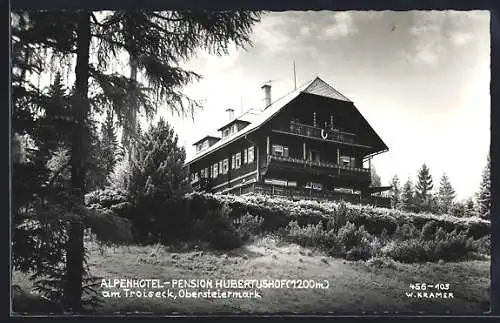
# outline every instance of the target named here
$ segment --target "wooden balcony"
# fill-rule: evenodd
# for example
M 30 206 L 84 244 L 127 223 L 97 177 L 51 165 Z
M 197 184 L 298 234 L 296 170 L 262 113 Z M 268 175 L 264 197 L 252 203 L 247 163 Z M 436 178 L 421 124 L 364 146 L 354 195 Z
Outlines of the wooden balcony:
M 356 134 L 336 129 L 315 127 L 311 125 L 304 124 L 296 121 L 290 121 L 288 126 L 279 127 L 273 130 L 274 132 L 291 134 L 309 138 L 320 139 L 326 141 L 341 143 L 365 147 L 370 148 L 369 146 L 359 144 L 357 141 L 357 137 Z
M 346 167 L 330 161 L 314 161 L 288 157 L 269 155 L 267 157 L 267 169 L 278 169 L 292 171 L 297 171 L 332 177 L 348 177 L 357 179 L 361 181 L 369 181 L 371 177 L 370 173 L 370 169 L 364 168 Z

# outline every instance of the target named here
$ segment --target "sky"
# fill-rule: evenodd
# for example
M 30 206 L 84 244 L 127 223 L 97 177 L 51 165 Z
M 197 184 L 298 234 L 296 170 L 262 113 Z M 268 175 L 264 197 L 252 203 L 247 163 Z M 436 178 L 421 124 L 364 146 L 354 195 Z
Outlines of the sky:
M 400 12 L 348 11 L 344 12 L 324 11 L 267 12 L 254 27 L 251 37 L 253 45 L 246 48 L 232 48 L 226 56 L 214 56 L 201 52 L 183 66 L 202 75 L 203 79 L 188 86 L 184 92 L 194 99 L 204 100 L 203 110 L 196 113 L 194 118 L 182 119 L 161 108 L 159 114 L 174 126 L 189 155 L 194 153 L 192 143 L 217 129 L 227 121 L 226 108 L 234 109 L 236 115 L 251 108 L 261 108 L 263 96 L 261 86 L 269 80 L 272 85 L 272 100 L 277 99 L 294 89 L 293 64 L 295 60 L 297 87 L 318 76 L 351 100 L 388 146 L 389 151 L 375 157 L 372 161 L 385 186 L 395 174 L 403 184 L 408 178 L 415 182 L 418 169 L 425 163 L 430 168 L 436 188 L 443 173 L 448 175 L 459 199 L 466 198 L 477 192 L 490 144 L 490 40 L 488 11 L 416 11 Z
M 174 127 L 189 156 L 194 154 L 193 143 L 222 126 L 228 119 L 226 109 L 233 108 L 237 115 L 251 108 L 263 108 L 262 85 L 271 80 L 273 101 L 294 90 L 293 65 L 295 61 L 297 87 L 318 76 L 351 100 L 387 145 L 389 151 L 375 157 L 372 162 L 384 185 L 388 185 L 394 175 L 398 176 L 402 185 L 408 178 L 415 182 L 418 169 L 425 163 L 430 168 L 436 189 L 443 173 L 448 174 L 459 200 L 473 195 L 478 189 L 490 144 L 490 40 L 488 11 L 344 11 L 285 11 L 265 13 L 250 35 L 253 44 L 244 48 L 231 47 L 228 55 L 216 56 L 202 51 L 181 66 L 204 76 L 201 80 L 187 86 L 183 92 L 192 98 L 203 101 L 203 109 L 195 114 L 194 119 L 177 117 L 166 107 L 159 107 L 157 118 L 163 117 Z M 125 58 L 121 64 L 117 59 L 113 68 L 127 74 L 127 66 Z M 67 63 L 68 70 L 65 74 L 69 85 L 73 83 L 72 64 Z M 48 74 L 42 77 L 42 83 L 49 83 Z

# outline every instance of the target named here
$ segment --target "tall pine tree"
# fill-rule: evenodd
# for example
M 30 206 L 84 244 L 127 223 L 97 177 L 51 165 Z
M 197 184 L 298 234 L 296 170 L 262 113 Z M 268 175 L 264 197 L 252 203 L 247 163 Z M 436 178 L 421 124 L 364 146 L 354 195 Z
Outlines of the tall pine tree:
M 431 174 L 429 169 L 425 163 L 424 163 L 418 172 L 417 177 L 417 182 L 415 188 L 415 201 L 417 205 L 418 210 L 423 211 L 430 211 L 433 207 L 433 197 L 431 192 L 433 188 L 433 182 Z
M 118 152 L 118 142 L 115 128 L 114 123 L 114 117 L 113 112 L 110 108 L 107 112 L 106 117 L 101 127 L 101 156 L 104 166 L 106 176 L 109 176 L 112 172 L 118 160 L 119 155 Z
M 453 188 L 446 174 L 443 174 L 440 180 L 440 184 L 437 197 L 438 201 L 438 208 L 439 212 L 449 214 L 453 205 L 453 202 L 456 196 L 455 190 Z
M 476 198 L 479 215 L 483 218 L 489 219 L 490 215 L 491 201 L 491 189 L 490 166 L 490 154 L 487 157 L 487 162 L 485 168 L 483 169 L 481 181 L 479 189 Z

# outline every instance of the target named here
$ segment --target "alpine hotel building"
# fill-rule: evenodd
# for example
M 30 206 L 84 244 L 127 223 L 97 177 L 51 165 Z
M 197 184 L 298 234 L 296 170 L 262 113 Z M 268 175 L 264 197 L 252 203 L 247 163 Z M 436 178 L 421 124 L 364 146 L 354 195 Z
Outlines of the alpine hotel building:
M 262 86 L 264 94 L 264 105 L 262 109 L 251 109 L 236 118 L 232 109 L 228 109 L 229 121 L 219 129 L 217 134 L 207 135 L 195 143 L 197 153 L 186 161 L 193 190 L 215 193 L 246 194 L 251 192 L 274 195 L 288 196 L 294 199 L 312 198 L 317 199 L 340 199 L 359 203 L 383 206 L 390 206 L 390 199 L 372 194 L 386 190 L 391 187 L 372 187 L 371 182 L 371 159 L 374 155 L 387 151 L 388 147 L 377 134 L 351 101 L 318 77 L 275 101 L 271 101 L 271 87 L 268 83 Z

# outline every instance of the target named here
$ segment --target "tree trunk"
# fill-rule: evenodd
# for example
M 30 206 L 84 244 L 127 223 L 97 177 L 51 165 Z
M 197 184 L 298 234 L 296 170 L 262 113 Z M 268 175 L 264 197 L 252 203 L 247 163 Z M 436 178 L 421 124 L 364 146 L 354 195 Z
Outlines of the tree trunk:
M 136 94 L 135 83 L 137 80 L 137 69 L 138 71 L 137 61 L 135 57 L 131 56 L 129 61 L 131 72 L 130 78 L 134 81 L 134 90 L 132 93 L 130 110 L 130 130 L 132 134 L 136 135 L 137 115 L 138 106 Z M 134 160 L 136 151 L 135 150 L 135 144 L 136 146 L 135 140 L 129 140 L 129 162 Z
M 86 125 L 90 107 L 88 99 L 89 75 L 89 52 L 91 36 L 90 23 L 90 13 L 86 11 L 81 11 L 79 18 L 79 25 L 77 31 L 77 59 L 75 71 L 76 80 L 75 83 L 75 90 L 72 111 L 75 124 L 71 140 L 72 151 L 71 156 L 71 186 L 78 203 L 84 204 L 85 182 L 85 172 L 87 156 L 86 141 L 86 134 L 87 130 Z M 80 311 L 82 306 L 81 301 L 83 290 L 82 286 L 84 269 L 83 266 L 84 262 L 83 225 L 80 219 L 70 221 L 68 232 L 66 274 L 65 306 L 67 309 L 75 312 Z

